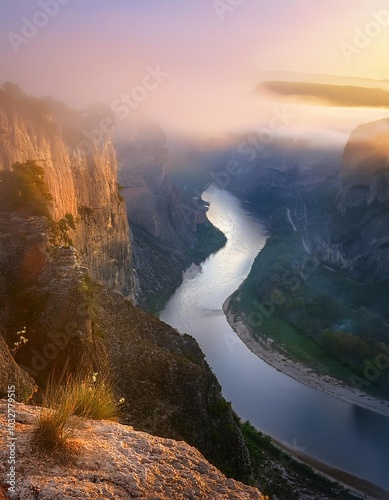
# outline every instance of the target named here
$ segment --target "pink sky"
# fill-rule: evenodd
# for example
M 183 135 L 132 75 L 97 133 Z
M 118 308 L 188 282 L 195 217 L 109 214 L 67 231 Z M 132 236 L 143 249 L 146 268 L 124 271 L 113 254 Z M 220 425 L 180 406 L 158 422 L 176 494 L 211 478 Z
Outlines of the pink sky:
M 389 80 L 389 26 L 380 25 L 378 34 L 369 38 L 368 44 L 348 61 L 341 49 L 342 42 L 353 46 L 356 28 L 363 29 L 374 20 L 372 11 L 385 10 L 389 14 L 389 1 L 373 0 L 328 0 L 321 2 L 310 0 L 245 0 L 225 13 L 223 21 L 219 17 L 212 0 L 135 0 L 126 2 L 122 0 L 71 0 L 60 8 L 58 14 L 15 54 L 8 39 L 9 32 L 20 33 L 23 15 L 31 19 L 38 9 L 37 3 L 20 0 L 16 4 L 0 7 L 4 11 L 0 25 L 1 42 L 0 49 L 2 80 L 18 81 L 26 91 L 35 95 L 52 95 L 72 105 L 83 106 L 94 101 L 103 101 L 109 105 L 142 81 L 146 67 L 159 65 L 170 76 L 142 102 L 142 110 L 175 129 L 217 128 L 229 123 L 240 124 L 248 113 L 248 121 L 255 120 L 255 111 L 240 99 L 257 84 L 253 71 L 276 70 L 331 74 Z

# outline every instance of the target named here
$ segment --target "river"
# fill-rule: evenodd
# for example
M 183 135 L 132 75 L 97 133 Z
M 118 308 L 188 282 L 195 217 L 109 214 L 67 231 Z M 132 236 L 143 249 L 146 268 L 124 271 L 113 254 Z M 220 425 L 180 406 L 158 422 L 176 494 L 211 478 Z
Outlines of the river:
M 179 330 L 195 337 L 205 354 L 208 362 L 222 386 L 224 397 L 231 402 L 235 410 L 242 419 L 248 419 L 258 429 L 289 446 L 330 466 L 342 470 L 376 485 L 389 490 L 389 418 L 346 402 L 302 384 L 276 370 L 252 353 L 238 337 L 228 323 L 222 310 L 222 304 L 239 286 L 249 273 L 253 261 L 266 242 L 266 232 L 259 222 L 244 210 L 237 199 L 229 193 L 212 186 L 203 193 L 203 199 L 209 203 L 208 219 L 224 233 L 228 240 L 226 246 L 203 262 L 200 269 L 191 269 L 166 305 L 160 316 L 162 320 Z

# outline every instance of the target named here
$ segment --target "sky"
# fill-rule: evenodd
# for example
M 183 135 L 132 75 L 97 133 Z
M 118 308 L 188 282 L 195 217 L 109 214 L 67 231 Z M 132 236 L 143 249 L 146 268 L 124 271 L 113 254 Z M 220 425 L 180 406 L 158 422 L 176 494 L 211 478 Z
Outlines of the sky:
M 287 71 L 336 75 L 389 80 L 389 0 L 327 0 L 323 2 L 309 0 L 19 0 L 0 3 L 0 81 L 10 80 L 19 83 L 27 93 L 38 96 L 51 95 L 73 106 L 83 107 L 98 100 L 121 109 L 121 118 L 129 111 L 149 115 L 169 130 L 186 133 L 201 131 L 212 133 L 255 121 L 257 115 L 273 111 L 256 109 L 248 95 L 259 82 L 258 71 Z M 131 95 L 133 90 L 139 102 L 123 105 L 123 96 Z M 158 74 L 157 81 L 150 82 L 149 72 Z M 145 78 L 150 89 L 144 89 Z M 42 13 L 46 9 L 50 15 Z

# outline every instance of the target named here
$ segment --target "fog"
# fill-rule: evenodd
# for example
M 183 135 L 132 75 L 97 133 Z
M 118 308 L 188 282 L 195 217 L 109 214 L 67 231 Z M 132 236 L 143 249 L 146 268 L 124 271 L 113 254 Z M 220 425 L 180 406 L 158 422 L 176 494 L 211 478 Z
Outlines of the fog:
M 306 0 L 293 1 L 289 0 L 225 2 L 228 7 L 220 12 L 212 1 L 180 2 L 176 0 L 157 1 L 87 0 L 80 2 L 68 0 L 42 0 L 38 2 L 21 0 L 12 4 L 3 2 L 0 24 L 2 42 L 0 46 L 1 66 L 0 81 L 10 80 L 19 84 L 27 94 L 38 97 L 51 96 L 81 110 L 97 101 L 103 103 L 113 112 L 121 137 L 147 122 L 158 123 L 170 141 L 219 141 L 228 145 L 235 135 L 249 135 L 307 138 L 314 144 L 343 145 L 356 125 L 386 117 L 387 111 L 381 108 L 342 108 L 309 104 L 255 95 L 252 90 L 260 83 L 278 76 L 285 80 L 388 88 L 388 75 L 382 62 L 389 35 L 378 17 L 375 22 L 380 30 L 350 62 L 340 48 L 342 43 L 353 44 L 355 26 L 363 29 L 372 20 L 372 8 L 382 9 L 382 2 L 363 0 L 356 5 L 348 0 L 342 3 L 330 0 L 323 7 Z

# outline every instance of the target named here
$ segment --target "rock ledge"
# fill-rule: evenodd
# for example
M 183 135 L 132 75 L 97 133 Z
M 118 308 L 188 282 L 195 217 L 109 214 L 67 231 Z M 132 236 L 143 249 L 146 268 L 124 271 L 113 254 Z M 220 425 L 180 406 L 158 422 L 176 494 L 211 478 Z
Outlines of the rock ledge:
M 114 500 L 135 498 L 159 500 L 168 499 L 199 499 L 264 500 L 265 498 L 256 488 L 250 487 L 232 479 L 228 479 L 217 469 L 204 459 L 199 451 L 185 443 L 157 437 L 141 432 L 136 431 L 131 427 L 107 421 L 83 420 L 75 432 L 74 439 L 79 447 L 79 453 L 73 461 L 66 464 L 55 463 L 51 458 L 38 456 L 31 451 L 30 442 L 32 430 L 38 408 L 17 403 L 16 408 L 17 461 L 16 490 L 10 498 L 25 500 L 110 499 Z M 6 422 L 6 401 L 0 400 L 0 482 L 4 483 L 8 469 L 7 431 Z

